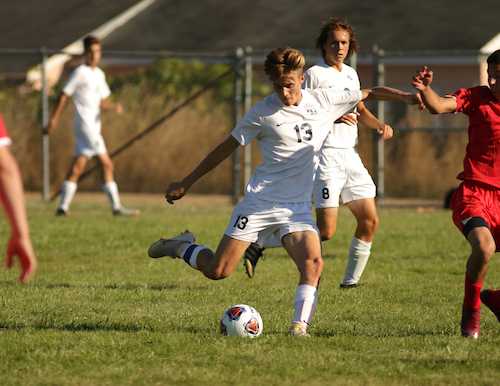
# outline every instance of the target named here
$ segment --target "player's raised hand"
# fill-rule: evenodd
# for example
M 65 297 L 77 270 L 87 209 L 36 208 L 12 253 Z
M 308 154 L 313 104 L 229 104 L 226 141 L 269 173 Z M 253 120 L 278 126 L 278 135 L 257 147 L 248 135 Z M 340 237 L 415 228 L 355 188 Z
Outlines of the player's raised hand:
M 353 112 L 354 113 L 349 113 L 344 115 L 335 121 L 337 123 L 344 123 L 353 126 L 357 125 L 358 121 L 358 114 Z
M 389 139 L 393 137 L 393 129 L 390 125 L 384 124 L 382 124 L 377 130 L 377 131 L 381 137 L 385 140 Z
M 425 90 L 428 86 L 430 86 L 433 80 L 433 72 L 426 66 L 424 66 L 412 79 L 412 85 L 416 88 L 421 91 Z
M 30 239 L 25 237 L 21 237 L 11 236 L 8 244 L 5 261 L 5 265 L 9 270 L 14 264 L 14 258 L 16 255 L 19 259 L 21 267 L 21 273 L 18 280 L 22 283 L 25 283 L 29 281 L 36 271 L 37 267 L 37 261 Z
M 174 204 L 174 201 L 180 199 L 186 194 L 187 190 L 186 185 L 181 182 L 175 182 L 170 184 L 166 191 L 165 197 L 166 201 L 170 204 Z

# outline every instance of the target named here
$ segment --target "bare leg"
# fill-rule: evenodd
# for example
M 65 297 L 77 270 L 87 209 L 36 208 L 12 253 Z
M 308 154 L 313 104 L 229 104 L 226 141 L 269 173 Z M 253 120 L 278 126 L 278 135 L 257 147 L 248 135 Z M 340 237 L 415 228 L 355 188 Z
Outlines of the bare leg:
M 374 198 L 370 198 L 368 199 L 364 199 L 352 201 L 345 205 L 351 210 L 357 221 L 357 227 L 355 233 L 355 237 L 366 242 L 372 242 L 374 236 L 379 224 L 379 220 Z
M 234 239 L 224 234 L 216 250 L 215 255 L 210 249 L 205 249 L 200 252 L 197 259 L 197 265 L 199 270 L 208 278 L 215 280 L 223 279 L 232 274 L 238 265 L 243 254 L 246 249 L 251 243 Z
M 321 240 L 325 241 L 329 240 L 335 235 L 336 231 L 338 212 L 338 208 L 335 208 L 317 208 L 316 213 L 317 225 L 320 231 Z

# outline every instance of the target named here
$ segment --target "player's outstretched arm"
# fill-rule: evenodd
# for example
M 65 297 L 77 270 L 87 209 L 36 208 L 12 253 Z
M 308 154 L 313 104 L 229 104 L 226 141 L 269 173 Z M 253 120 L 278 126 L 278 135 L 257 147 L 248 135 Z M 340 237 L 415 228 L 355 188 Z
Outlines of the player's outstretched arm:
M 429 68 L 425 66 L 413 77 L 412 84 L 419 92 L 422 98 L 423 103 L 432 114 L 449 113 L 455 112 L 457 107 L 455 98 L 451 97 L 441 97 L 430 87 L 433 80 L 433 73 Z
M 5 262 L 7 268 L 13 267 L 15 255 L 19 258 L 21 266 L 21 273 L 18 279 L 23 283 L 28 281 L 32 277 L 36 270 L 37 266 L 37 260 L 34 253 L 29 233 L 29 229 L 25 207 L 22 183 L 17 163 L 7 147 L 0 147 L 0 197 L 9 220 L 11 228 L 11 236 L 8 244 Z
M 204 175 L 216 167 L 233 153 L 241 144 L 230 134 L 228 137 L 206 156 L 194 170 L 180 182 L 175 182 L 170 184 L 166 191 L 165 198 L 168 203 L 173 204 L 173 201 L 177 200 L 183 197 L 191 186 Z
M 392 138 L 393 134 L 393 130 L 392 127 L 378 120 L 376 116 L 375 117 L 362 101 L 357 105 L 357 109 L 359 114 L 359 121 L 364 125 L 372 129 L 375 129 L 382 137 L 385 140 Z
M 362 89 L 362 100 L 369 99 L 373 100 L 394 101 L 399 101 L 407 104 L 414 105 L 420 105 L 421 101 L 419 95 L 416 93 L 410 93 L 397 89 L 384 86 L 379 87 L 375 87 L 371 89 Z
M 66 95 L 63 91 L 59 97 L 58 101 L 55 108 L 54 109 L 50 118 L 49 121 L 47 128 L 45 128 L 45 131 L 48 135 L 53 130 L 57 128 L 59 121 L 61 115 L 68 101 L 69 97 L 70 96 Z

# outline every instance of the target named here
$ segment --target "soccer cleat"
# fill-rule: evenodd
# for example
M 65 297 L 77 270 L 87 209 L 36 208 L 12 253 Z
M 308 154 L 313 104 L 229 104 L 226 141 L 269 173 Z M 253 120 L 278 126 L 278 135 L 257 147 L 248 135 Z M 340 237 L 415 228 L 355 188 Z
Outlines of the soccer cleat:
M 307 331 L 307 327 L 308 327 L 307 323 L 303 322 L 292 322 L 292 323 L 289 329 L 289 335 L 293 336 L 302 337 L 310 337 L 310 335 Z
M 148 255 L 152 258 L 158 258 L 166 256 L 169 256 L 173 258 L 177 258 L 180 257 L 178 251 L 181 245 L 188 243 L 191 244 L 195 242 L 195 235 L 187 230 L 177 236 L 170 239 L 164 239 L 162 238 L 151 245 L 148 250 Z
M 480 310 L 475 310 L 463 308 L 462 312 L 461 327 L 461 332 L 462 336 L 467 338 L 478 339 L 480 330 Z
M 346 284 L 342 283 L 338 286 L 342 289 L 351 289 L 359 287 L 361 285 L 358 283 L 354 283 Z
M 481 291 L 480 295 L 481 301 L 484 305 L 490 309 L 496 317 L 499 322 L 500 322 L 500 309 L 497 305 L 492 302 L 492 298 L 491 297 L 494 291 L 487 289 L 482 291 Z
M 63 216 L 68 216 L 68 212 L 62 208 L 61 209 L 60 207 L 56 209 L 55 216 L 60 216 L 65 217 Z
M 113 209 L 113 215 L 116 216 L 138 216 L 140 213 L 141 212 L 137 209 L 132 209 L 124 207 L 121 207 L 117 209 Z
M 263 256 L 263 252 L 265 248 L 261 247 L 256 243 L 251 243 L 245 251 L 244 256 L 244 263 L 245 271 L 248 277 L 251 278 L 254 276 L 256 266 L 259 260 Z

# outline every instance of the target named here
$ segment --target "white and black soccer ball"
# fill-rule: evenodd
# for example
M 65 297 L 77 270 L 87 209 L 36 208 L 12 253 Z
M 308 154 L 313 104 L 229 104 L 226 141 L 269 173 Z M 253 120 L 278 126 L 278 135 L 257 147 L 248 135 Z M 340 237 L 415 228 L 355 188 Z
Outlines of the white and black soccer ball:
M 227 336 L 236 336 L 253 338 L 261 335 L 263 328 L 263 323 L 259 312 L 249 305 L 241 304 L 237 304 L 226 309 L 220 321 L 221 334 Z

